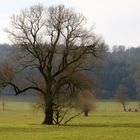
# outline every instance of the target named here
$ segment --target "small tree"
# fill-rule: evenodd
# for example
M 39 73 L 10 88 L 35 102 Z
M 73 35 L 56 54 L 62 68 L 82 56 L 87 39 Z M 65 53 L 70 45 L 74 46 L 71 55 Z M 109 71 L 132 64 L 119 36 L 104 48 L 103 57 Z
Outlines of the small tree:
M 118 101 L 119 102 L 123 105 L 123 110 L 126 111 L 126 97 L 127 91 L 127 87 L 123 86 L 125 85 L 120 85 L 117 90 L 116 93 L 116 98 Z
M 6 102 L 4 96 L 1 95 L 1 93 L 0 93 L 0 97 L 2 108 L 3 111 L 5 111 Z
M 2 101 L 2 108 L 4 112 L 5 110 L 6 102 L 3 96 Z
M 2 107 L 2 110 L 5 111 L 6 103 L 5 96 L 4 95 L 5 93 L 4 90 L 3 86 L 0 90 L 0 99 Z
M 79 109 L 83 112 L 85 117 L 87 117 L 90 111 L 94 109 L 95 107 L 95 94 L 92 92 L 88 90 L 84 90 L 84 91 L 81 92 L 83 93 L 80 92 L 77 97 L 76 101 L 76 105 L 78 109 Z
M 54 124 L 54 116 L 55 110 L 61 106 L 58 101 L 59 99 L 63 100 L 62 95 L 66 95 L 66 97 L 62 103 L 69 101 L 74 102 L 70 99 L 81 90 L 85 90 L 85 86 L 86 81 L 80 79 L 85 76 L 84 72 L 87 68 L 85 68 L 87 62 L 91 62 L 93 57 L 98 57 L 106 48 L 104 41 L 91 31 L 86 29 L 85 26 L 86 21 L 84 16 L 76 12 L 72 9 L 66 8 L 62 5 L 54 7 L 45 8 L 41 5 L 37 5 L 24 10 L 20 14 L 14 15 L 11 19 L 11 29 L 7 30 L 11 37 L 11 39 L 17 47 L 18 52 L 16 57 L 17 59 L 13 63 L 15 64 L 12 67 L 8 66 L 5 68 L 3 67 L 0 72 L 0 82 L 1 86 L 11 85 L 15 91 L 16 95 L 18 95 L 27 91 L 33 91 L 41 94 L 44 100 L 44 110 L 45 118 L 43 124 Z M 7 71 L 8 68 L 8 73 L 3 72 L 4 68 Z M 29 74 L 25 74 L 26 71 Z

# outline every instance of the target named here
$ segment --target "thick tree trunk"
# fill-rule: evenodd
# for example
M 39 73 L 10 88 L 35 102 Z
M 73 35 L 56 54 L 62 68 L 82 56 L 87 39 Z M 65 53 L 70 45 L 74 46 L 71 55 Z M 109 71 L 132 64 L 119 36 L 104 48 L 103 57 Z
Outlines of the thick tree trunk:
M 86 109 L 84 112 L 84 116 L 87 117 L 88 117 L 88 111 Z
M 56 124 L 59 124 L 59 119 L 60 115 L 59 117 L 59 112 L 57 112 L 56 115 Z
M 52 104 L 49 104 L 46 109 L 45 114 L 45 118 L 42 124 L 51 125 L 53 124 L 53 108 Z

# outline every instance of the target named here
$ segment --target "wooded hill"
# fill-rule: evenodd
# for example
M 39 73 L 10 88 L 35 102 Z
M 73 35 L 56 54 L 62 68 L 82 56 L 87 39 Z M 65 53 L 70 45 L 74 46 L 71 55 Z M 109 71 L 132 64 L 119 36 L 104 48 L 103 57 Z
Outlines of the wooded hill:
M 125 49 L 125 46 L 114 46 L 113 49 L 113 51 L 108 53 L 106 58 L 105 59 L 104 65 L 103 68 L 98 69 L 94 72 L 97 74 L 95 74 L 98 80 L 100 92 L 101 93 L 100 97 L 103 98 L 115 98 L 115 93 L 118 88 L 120 85 L 124 85 L 127 89 L 127 98 L 130 99 L 139 99 L 140 91 L 140 51 L 140 47 L 134 48 L 132 47 L 128 49 Z
M 127 98 L 130 99 L 139 99 L 140 95 L 140 51 L 140 47 L 134 48 L 132 47 L 128 49 L 125 49 L 125 46 L 114 46 L 112 52 L 107 52 L 107 54 L 103 61 L 104 61 L 102 66 L 94 69 L 92 74 L 90 75 L 94 77 L 96 77 L 97 89 L 97 96 L 98 98 L 107 99 L 111 99 L 115 98 L 115 94 L 117 89 L 120 85 L 123 85 L 128 88 L 127 93 Z M 11 52 L 15 50 L 15 48 L 7 44 L 1 44 L 0 47 L 0 62 L 5 61 L 3 60 L 7 59 Z

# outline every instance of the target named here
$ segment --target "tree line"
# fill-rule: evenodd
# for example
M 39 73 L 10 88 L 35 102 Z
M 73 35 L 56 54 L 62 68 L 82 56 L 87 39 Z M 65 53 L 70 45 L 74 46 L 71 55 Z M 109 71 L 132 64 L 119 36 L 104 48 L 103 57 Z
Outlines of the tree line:
M 135 47 L 126 48 L 125 46 L 119 45 L 121 46 L 113 46 L 113 50 L 107 53 L 107 57 L 105 58 L 104 63 L 101 69 L 95 69 L 96 77 L 99 84 L 98 85 L 100 89 L 99 88 L 99 93 L 97 96 L 100 98 L 107 99 L 111 99 L 115 98 L 117 89 L 121 86 L 125 86 L 127 88 L 126 97 L 128 99 L 132 99 L 139 100 L 140 94 L 140 87 L 139 89 L 140 81 L 140 70 L 139 72 L 140 66 L 140 61 L 139 63 L 140 57 L 140 47 Z
M 98 58 L 101 54 L 105 52 L 107 46 L 102 38 L 95 34 L 93 30 L 86 28 L 86 18 L 82 14 L 78 13 L 72 8 L 67 8 L 63 5 L 53 6 L 49 7 L 45 7 L 41 5 L 35 5 L 23 10 L 18 14 L 13 15 L 11 18 L 11 25 L 6 31 L 10 37 L 15 47 L 15 51 L 6 58 L 7 60 L 1 63 L 0 72 L 0 84 L 1 88 L 9 86 L 14 90 L 16 96 L 23 93 L 28 92 L 32 92 L 36 93 L 41 100 L 38 105 L 43 107 L 44 115 L 45 115 L 44 119 L 43 124 L 60 124 L 64 119 L 66 115 L 69 110 L 74 108 L 78 100 L 84 103 L 84 101 L 80 98 L 91 97 L 93 94 L 93 89 L 92 82 L 89 76 L 87 76 L 86 71 L 90 70 L 92 65 L 92 58 Z M 77 114 L 68 118 L 64 123 L 65 124 L 72 119 L 83 112 L 83 110 Z M 78 105 L 82 106 L 81 104 Z
M 125 46 L 114 46 L 114 48 L 112 52 L 107 52 L 107 54 L 102 61 L 102 63 L 100 67 L 95 67 L 92 71 L 92 72 L 93 73 L 87 72 L 92 78 L 96 80 L 96 87 L 98 91 L 97 97 L 99 98 L 106 99 L 111 99 L 115 98 L 115 95 L 116 91 L 120 85 L 123 85 L 127 87 L 127 98 L 130 99 L 139 99 L 139 86 L 140 78 L 139 69 L 140 65 L 138 60 L 140 60 L 140 47 L 133 48 L 135 47 L 127 48 L 127 50 Z M 5 60 L 9 54 L 10 55 L 16 48 L 13 46 L 13 47 L 7 44 L 0 44 L 0 55 L 1 61 L 5 61 Z

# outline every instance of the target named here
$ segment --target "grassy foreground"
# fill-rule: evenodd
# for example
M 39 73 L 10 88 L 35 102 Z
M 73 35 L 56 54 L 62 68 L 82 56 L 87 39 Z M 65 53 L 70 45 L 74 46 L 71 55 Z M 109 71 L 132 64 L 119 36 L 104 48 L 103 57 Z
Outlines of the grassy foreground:
M 140 140 L 140 112 L 121 112 L 121 106 L 118 104 L 114 102 L 98 102 L 96 111 L 89 114 L 89 117 L 83 117 L 83 114 L 72 121 L 66 126 L 48 126 L 40 125 L 43 120 L 44 115 L 40 112 L 34 112 L 32 111 L 30 103 L 23 102 L 9 101 L 6 104 L 6 108 L 4 112 L 2 110 L 1 103 L 0 106 L 0 140 Z M 128 105 L 132 107 L 132 108 L 136 106 L 136 103 L 131 103 Z

